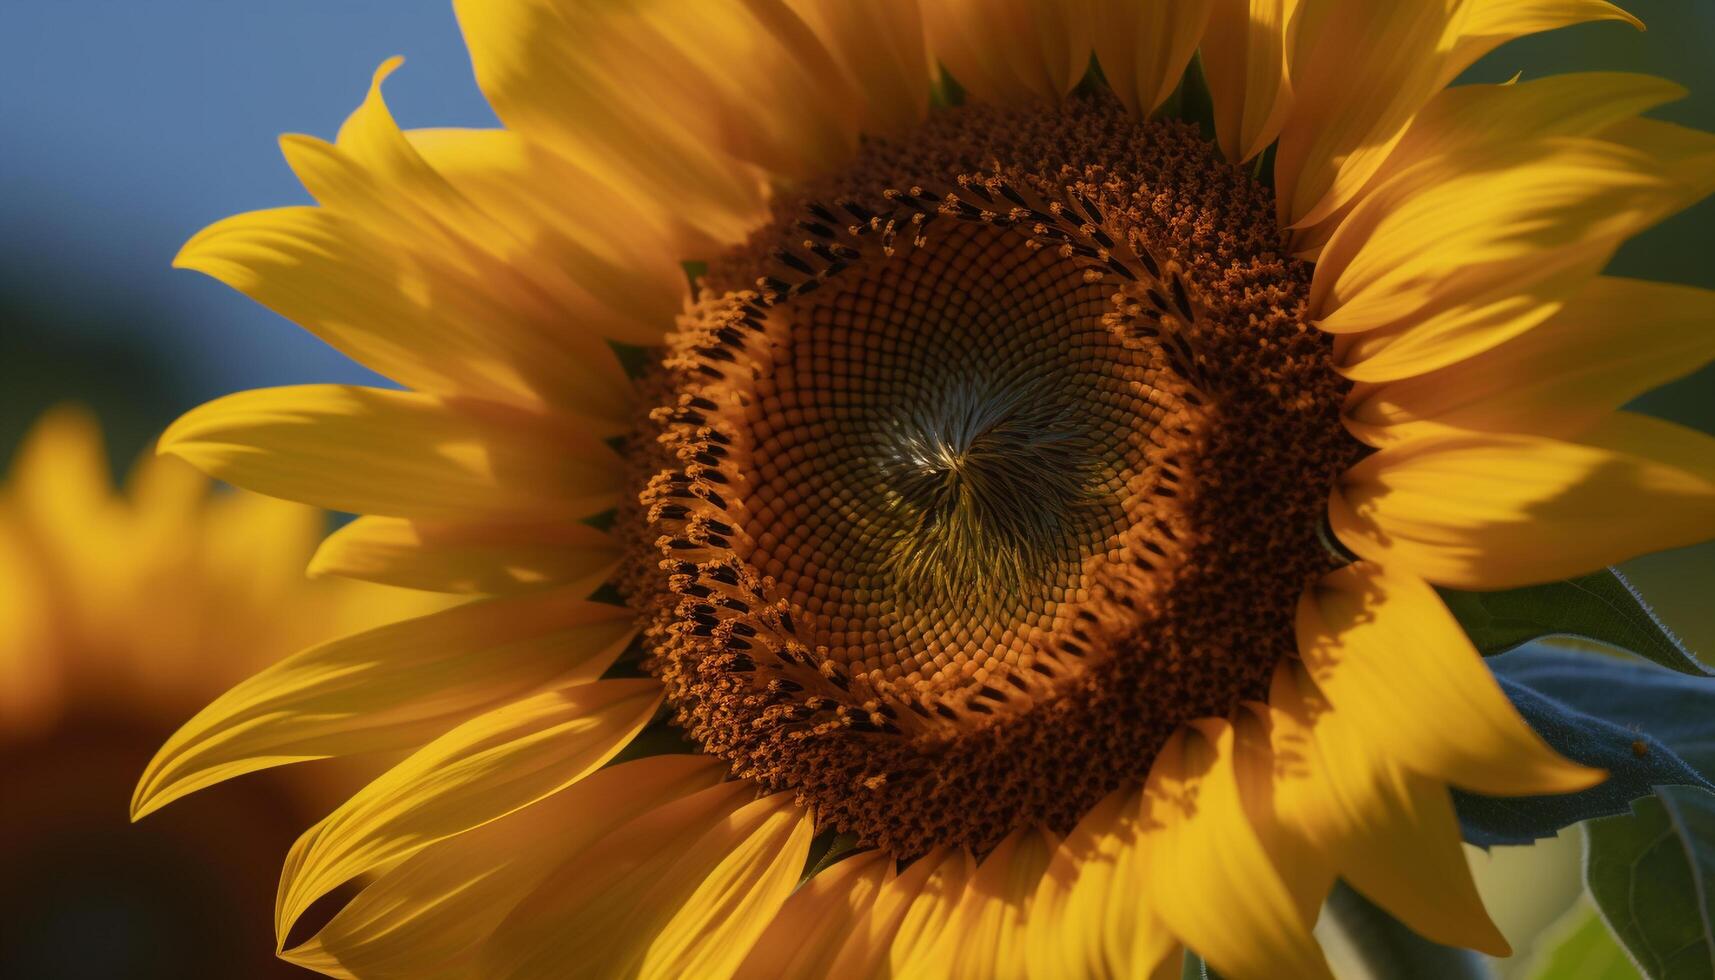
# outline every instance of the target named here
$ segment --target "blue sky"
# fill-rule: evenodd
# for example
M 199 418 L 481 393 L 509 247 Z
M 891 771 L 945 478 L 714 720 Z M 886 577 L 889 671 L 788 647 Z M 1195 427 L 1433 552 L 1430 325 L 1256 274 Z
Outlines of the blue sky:
M 280 158 L 275 139 L 284 131 L 330 136 L 363 95 L 374 67 L 394 53 L 407 56 L 406 66 L 389 81 L 389 100 L 411 125 L 493 125 L 493 116 L 475 86 L 450 4 L 421 0 L 59 0 L 51 3 L 6 3 L 0 17 L 0 208 L 0 227 L 7 229 L 7 278 L 117 291 L 156 312 L 148 319 L 151 343 L 167 346 L 186 360 L 189 401 L 242 387 L 306 380 L 369 380 L 369 375 L 288 323 L 201 275 L 168 268 L 179 244 L 204 225 L 235 212 L 308 200 Z

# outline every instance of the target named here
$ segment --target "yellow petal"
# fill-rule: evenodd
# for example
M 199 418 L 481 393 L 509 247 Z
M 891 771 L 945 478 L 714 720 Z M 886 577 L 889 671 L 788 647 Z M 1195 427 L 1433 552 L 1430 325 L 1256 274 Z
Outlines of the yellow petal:
M 703 879 L 649 946 L 638 975 L 666 980 L 688 976 L 731 977 L 793 890 L 802 871 L 815 829 L 811 816 L 791 802 L 790 792 L 756 802 L 750 809 L 767 815 L 753 829 L 744 821 L 745 811 L 704 837 L 699 846 L 727 854 L 717 867 Z
M 657 930 L 673 910 L 645 902 L 677 861 L 695 854 L 694 845 L 714 827 L 728 820 L 754 798 L 754 787 L 743 781 L 725 781 L 644 813 L 550 867 L 539 885 L 509 912 L 479 953 L 479 977 L 530 976 L 529 969 L 548 976 L 555 966 L 554 957 L 565 932 L 572 932 L 588 946 L 647 941 L 645 933 Z M 710 866 L 724 856 L 706 855 Z M 694 887 L 694 883 L 681 883 L 682 890 Z
M 1360 462 L 1343 476 L 1330 501 L 1330 521 L 1340 540 L 1356 554 L 1388 565 L 1397 564 L 1430 581 L 1459 588 L 1500 589 L 1572 578 L 1636 556 L 1715 537 L 1715 482 L 1682 467 L 1690 454 L 1715 450 L 1709 437 L 1687 435 L 1680 455 L 1664 460 L 1653 459 L 1645 447 L 1575 443 L 1527 435 L 1476 433 L 1412 441 L 1387 447 Z
M 1469 12 L 1461 28 L 1453 63 L 1461 70 L 1500 45 L 1519 37 L 1582 23 L 1601 21 L 1618 21 L 1627 23 L 1639 30 L 1645 29 L 1642 21 L 1605 0 L 1473 0 L 1469 5 Z
M 57 721 L 69 695 L 90 683 L 92 673 L 107 673 L 90 660 L 89 644 L 78 639 L 91 617 L 83 608 L 88 600 L 106 594 L 115 563 L 116 525 L 121 515 L 98 422 L 86 408 L 64 404 L 44 412 L 25 433 L 0 492 L 0 638 L 0 734 L 12 736 L 41 731 Z M 65 656 L 46 656 L 52 650 L 65 650 Z
M 510 911 L 560 863 L 645 814 L 719 782 L 723 773 L 719 762 L 706 756 L 667 755 L 644 758 L 603 769 L 543 800 L 470 831 L 429 845 L 377 876 L 308 941 L 281 954 L 292 963 L 333 975 L 347 974 L 377 980 L 423 980 L 434 977 L 471 975 L 481 946 Z
M 415 130 L 403 135 L 411 148 L 483 218 L 480 228 L 466 232 L 485 244 L 478 278 L 491 294 L 502 298 L 517 319 L 548 340 L 571 349 L 594 334 L 640 345 L 658 345 L 689 298 L 689 283 L 683 271 L 681 245 L 674 237 L 672 220 L 644 209 L 624 196 L 595 189 L 597 181 L 556 154 L 507 130 Z M 589 208 L 590 196 L 600 192 L 603 207 Z
M 1094 0 L 1093 39 L 1098 59 L 1111 89 L 1134 114 L 1149 114 L 1176 89 L 1210 17 L 1211 0 Z
M 1288 60 L 1294 103 L 1280 135 L 1275 173 L 1282 227 L 1314 224 L 1352 198 L 1394 148 L 1414 113 L 1453 76 L 1448 67 L 1458 38 L 1463 5 L 1454 0 L 1407 3 L 1351 3 L 1344 0 L 1301 0 L 1293 16 Z
M 639 112 L 624 101 L 613 101 L 576 56 L 578 47 L 600 48 L 614 28 L 608 23 L 599 34 L 580 38 L 553 3 L 542 0 L 473 0 L 454 4 L 478 82 L 502 122 L 532 143 L 549 147 L 569 165 L 587 174 L 591 194 L 623 201 L 626 208 L 655 216 L 660 223 L 672 226 L 684 259 L 697 249 L 739 241 L 766 212 L 763 173 L 737 161 L 679 124 L 677 105 Z M 632 49 L 609 44 L 609 55 Z M 653 51 L 640 60 L 652 64 Z
M 912 963 L 931 964 L 938 941 L 974 869 L 975 861 L 964 849 L 939 848 L 920 857 L 882 887 L 872 907 L 852 931 L 827 975 L 864 980 L 894 976 L 924 975 L 905 972 Z
M 613 146 L 625 163 L 652 143 L 657 153 L 684 154 L 692 166 L 713 164 L 706 154 L 699 160 L 675 144 L 701 142 L 782 175 L 802 178 L 827 171 L 855 146 L 857 98 L 828 51 L 781 0 L 636 0 L 632 2 L 570 5 L 542 0 L 462 0 L 456 6 L 481 86 L 506 124 L 536 138 L 608 139 L 601 131 L 615 124 L 655 139 Z
M 1321 254 L 1312 288 L 1312 306 L 1321 328 L 1346 335 L 1335 349 L 1343 373 L 1358 381 L 1385 381 L 1433 370 L 1478 354 L 1547 320 L 1605 263 L 1623 239 L 1701 196 L 1679 174 L 1681 162 L 1715 166 L 1715 139 L 1689 138 L 1678 161 L 1602 139 L 1551 139 L 1515 144 L 1479 160 L 1466 156 L 1426 161 L 1404 172 L 1356 208 Z
M 1327 575 L 1304 593 L 1297 616 L 1298 646 L 1305 666 L 1328 702 L 1375 750 L 1427 777 L 1482 793 L 1505 796 L 1573 792 L 1597 784 L 1606 774 L 1564 760 L 1530 729 L 1508 700 L 1455 619 L 1427 583 L 1412 574 L 1361 561 Z
M 266 494 L 342 511 L 424 519 L 520 518 L 577 520 L 618 503 L 621 477 L 617 455 L 594 435 L 571 421 L 522 412 L 489 403 L 454 402 L 427 395 L 339 385 L 306 385 L 239 392 L 200 406 L 178 419 L 160 438 L 159 451 L 175 454 L 213 476 Z
M 56 659 L 39 655 L 38 651 L 54 648 L 63 617 L 56 615 L 53 590 L 42 571 L 35 549 L 18 523 L 0 508 L 0 635 L 8 638 L 0 647 L 0 737 L 17 742 L 51 727 L 60 717 L 68 687 L 68 665 Z
M 856 925 L 864 920 L 882 888 L 895 877 L 896 860 L 887 852 L 872 850 L 839 861 L 804 883 L 782 906 L 734 976 L 743 980 L 776 980 L 783 977 L 828 977 L 830 966 Z
M 1314 922 L 1334 882 L 1336 869 L 1332 861 L 1313 844 L 1304 816 L 1299 813 L 1286 778 L 1301 773 L 1308 761 L 1304 747 L 1291 729 L 1278 723 L 1266 705 L 1246 701 L 1233 715 L 1235 755 L 1234 768 L 1242 801 L 1251 826 L 1287 890 L 1302 921 Z
M 1059 3 L 1039 3 L 1032 0 L 935 0 L 921 5 L 931 52 L 974 98 L 989 102 L 1021 104 L 1058 101 L 1076 86 L 1087 70 L 1091 50 L 1092 30 L 1089 0 L 1069 0 Z
M 1145 884 L 1156 913 L 1184 944 L 1200 953 L 1214 970 L 1232 977 L 1331 978 L 1328 968 L 1286 884 L 1282 880 L 1248 818 L 1235 770 L 1234 730 L 1228 722 L 1210 719 L 1174 733 L 1156 758 L 1145 789 L 1143 818 L 1146 828 Z
M 636 630 L 631 616 L 621 607 L 583 601 L 563 593 L 543 593 L 520 598 L 473 603 L 325 643 L 291 656 L 241 683 L 199 712 L 165 743 L 143 773 L 132 803 L 136 819 L 182 796 L 243 773 L 286 763 L 420 745 L 474 714 L 552 686 L 596 678 L 619 656 Z
M 409 588 L 454 593 L 508 594 L 563 586 L 568 593 L 588 595 L 614 571 L 620 560 L 620 545 L 609 535 L 585 524 L 504 522 L 451 523 L 361 516 L 325 539 L 308 568 L 312 577 L 332 575 Z
M 1039 829 L 1024 829 L 1009 835 L 986 856 L 972 877 L 943 934 L 935 961 L 938 974 L 957 980 L 1025 980 L 1032 975 L 1028 970 L 1026 928 L 1035 913 L 1033 906 L 1043 874 L 1058 843 L 1052 835 Z
M 1678 424 L 1631 412 L 1620 411 L 1608 415 L 1578 436 L 1578 442 L 1584 445 L 1649 460 L 1701 480 L 1715 487 L 1715 437 Z
M 484 953 L 481 976 L 499 978 L 556 978 L 564 975 L 567 963 L 576 963 L 591 976 L 629 976 L 659 980 L 691 976 L 721 980 L 732 975 L 786 899 L 801 872 L 812 834 L 811 819 L 783 793 L 744 804 L 745 783 L 721 786 L 639 820 L 564 864 L 504 922 Z
M 1217 142 L 1228 161 L 1239 162 L 1251 159 L 1273 142 L 1285 122 L 1292 96 L 1285 65 L 1286 26 L 1297 0 L 1214 0 L 1201 45 L 1202 64 L 1213 103 Z
M 876 963 L 882 970 L 881 976 L 937 975 L 945 968 L 939 954 L 954 913 L 976 870 L 976 860 L 966 852 L 960 851 L 947 861 L 941 863 L 915 894 L 892 933 L 890 945 Z M 878 899 L 877 910 L 889 896 L 884 892 Z
M 1118 789 L 1091 809 L 1056 850 L 1041 878 L 1027 924 L 1027 960 L 1031 976 L 1049 980 L 1082 980 L 1087 977 L 1143 977 L 1168 958 L 1175 940 L 1151 908 L 1144 886 L 1143 829 L 1140 822 L 1141 786 Z
M 1536 138 L 1596 136 L 1619 122 L 1686 95 L 1684 88 L 1664 79 L 1628 73 L 1593 72 L 1557 75 L 1523 82 L 1463 85 L 1441 91 L 1428 101 L 1408 125 L 1397 146 L 1349 203 L 1314 226 L 1299 229 L 1294 235 L 1295 249 L 1322 248 L 1356 205 L 1413 164 L 1436 158 L 1451 159 L 1462 153 L 1478 159 L 1494 148 Z
M 1553 138 L 1519 142 L 1482 154 L 1430 159 L 1407 169 L 1356 207 L 1321 254 L 1312 287 L 1311 306 L 1321 328 L 1346 335 L 1335 350 L 1343 373 L 1358 381 L 1385 381 L 1422 373 L 1474 356 L 1545 321 L 1605 263 L 1622 240 L 1704 195 L 1715 183 L 1715 137 L 1653 121 L 1633 120 L 1607 129 L 1600 139 Z
M 592 773 L 619 751 L 652 717 L 663 693 L 660 684 L 652 679 L 588 682 L 529 697 L 479 715 L 432 741 L 362 789 L 298 839 L 287 856 L 276 907 L 276 934 L 282 946 L 292 927 L 313 902 L 345 883 L 397 863 L 428 844 L 468 831 L 549 796 Z
M 853 82 L 860 95 L 863 131 L 879 135 L 899 135 L 927 117 L 932 73 L 918 0 L 785 0 L 792 10 L 804 19 Z
M 1694 371 L 1715 358 L 1715 292 L 1682 286 L 1600 276 L 1592 280 L 1556 314 L 1541 325 L 1486 352 L 1438 371 L 1357 389 L 1347 409 L 1348 427 L 1375 446 L 1459 429 L 1574 436 L 1640 394 Z
M 1424 937 L 1446 945 L 1476 949 L 1494 956 L 1510 955 L 1510 949 L 1484 909 L 1462 852 L 1460 830 L 1449 793 L 1441 783 L 1404 768 L 1343 713 L 1332 710 L 1301 664 L 1283 663 L 1278 669 L 1269 700 L 1282 732 L 1274 737 L 1286 753 L 1301 753 L 1292 764 L 1275 770 L 1275 789 L 1283 819 L 1296 825 L 1341 877 Z
M 1353 200 L 1392 152 L 1415 114 L 1436 94 L 1478 58 L 1500 44 L 1519 36 L 1591 20 L 1631 18 L 1600 0 L 1434 0 L 1422 3 L 1373 4 L 1334 0 L 1301 0 L 1289 26 L 1289 70 L 1295 103 L 1281 134 L 1276 166 L 1276 180 L 1283 226 L 1312 226 Z M 1349 84 L 1354 77 L 1366 80 L 1364 85 Z
M 66 539 L 90 538 L 89 519 L 116 507 L 111 470 L 100 428 L 94 414 L 79 406 L 64 405 L 50 410 L 37 420 L 18 449 L 7 482 L 6 495 L 24 523 L 37 531 Z
M 561 309 L 558 332 L 549 332 L 521 311 L 501 308 L 501 291 L 469 272 L 455 274 L 433 268 L 382 239 L 364 222 L 324 208 L 289 207 L 235 215 L 205 228 L 184 245 L 173 265 L 206 273 L 295 322 L 355 360 L 404 385 L 429 392 L 459 394 L 521 404 L 554 404 L 604 418 L 611 429 L 623 424 L 632 397 L 626 377 L 610 349 L 591 332 L 564 329 L 580 317 Z

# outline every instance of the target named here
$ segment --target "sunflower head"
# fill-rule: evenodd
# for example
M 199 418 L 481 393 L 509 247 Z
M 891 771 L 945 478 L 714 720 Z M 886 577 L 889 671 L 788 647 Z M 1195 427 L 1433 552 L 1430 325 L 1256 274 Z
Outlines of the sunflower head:
M 510 0 L 459 4 L 477 75 L 505 130 L 401 132 L 375 87 L 333 143 L 290 138 L 287 155 L 318 204 L 230 218 L 197 236 L 179 257 L 282 311 L 410 390 L 317 386 L 233 395 L 181 418 L 165 447 L 236 483 L 364 515 L 322 544 L 318 571 L 477 597 L 444 613 L 307 651 L 241 685 L 185 728 L 149 770 L 150 807 L 231 771 L 343 750 L 415 749 L 301 838 L 289 856 L 275 923 L 281 941 L 312 904 L 355 878 L 372 884 L 290 958 L 337 975 L 457 969 L 488 975 L 773 976 L 1148 976 L 1188 946 L 1233 978 L 1327 975 L 1308 928 L 1337 877 L 1439 943 L 1505 951 L 1464 870 L 1450 787 L 1501 796 L 1587 789 L 1602 773 L 1556 754 L 1519 716 L 1434 588 L 1499 589 L 1557 580 L 1715 533 L 1715 481 L 1697 437 L 1615 411 L 1633 394 L 1715 354 L 1686 316 L 1705 294 L 1596 276 L 1620 240 L 1709 191 L 1715 141 L 1637 116 L 1674 93 L 1656 80 L 1607 75 L 1448 88 L 1466 66 L 1509 39 L 1560 25 L 1626 16 L 1602 3 L 1118 2 L 755 0 L 589 4 Z M 1627 307 L 1675 324 L 1660 356 L 1611 358 Z M 1615 492 L 1649 500 L 1624 529 L 1601 524 Z

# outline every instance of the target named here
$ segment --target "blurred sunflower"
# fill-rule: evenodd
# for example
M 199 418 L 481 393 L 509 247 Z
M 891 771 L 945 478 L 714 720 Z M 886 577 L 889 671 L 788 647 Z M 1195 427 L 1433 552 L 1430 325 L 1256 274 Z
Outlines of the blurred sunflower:
M 410 390 L 313 386 L 240 393 L 193 410 L 170 429 L 163 446 L 215 475 L 269 494 L 366 514 L 322 544 L 318 572 L 492 598 L 300 654 L 240 685 L 174 735 L 148 769 L 136 797 L 143 812 L 231 774 L 309 757 L 418 746 L 301 838 L 288 856 L 275 917 L 281 943 L 312 903 L 357 877 L 370 884 L 288 959 L 337 976 L 1173 976 L 1182 945 L 1231 978 L 1327 975 L 1310 928 L 1336 875 L 1430 939 L 1504 954 L 1463 862 L 1448 785 L 1499 795 L 1577 791 L 1603 776 L 1556 756 L 1517 715 L 1431 586 L 1485 589 L 1554 580 L 1715 534 L 1715 442 L 1617 409 L 1631 396 L 1715 357 L 1710 293 L 1597 275 L 1620 242 L 1715 187 L 1715 137 L 1639 117 L 1680 92 L 1656 78 L 1601 73 L 1448 88 L 1466 66 L 1512 37 L 1626 14 L 1598 0 L 1092 2 L 781 0 L 623 3 L 473 0 L 457 5 L 478 78 L 506 129 L 400 131 L 375 87 L 332 143 L 287 136 L 286 158 L 319 204 L 238 215 L 195 236 L 178 259 L 264 302 Z M 1207 81 L 1213 138 L 1157 109 Z
M 138 769 L 183 716 L 249 673 L 308 643 L 432 607 L 424 595 L 353 582 L 307 583 L 302 568 L 323 531 L 322 514 L 308 507 L 244 493 L 209 497 L 207 479 L 176 459 L 150 458 L 133 472 L 128 493 L 115 495 L 100 434 L 91 418 L 76 409 L 60 409 L 39 420 L 0 490 L 0 799 L 0 912 L 6 923 L 0 975 L 24 977 L 93 976 L 153 977 L 282 975 L 267 953 L 265 917 L 278 869 L 278 850 L 288 845 L 299 823 L 332 806 L 337 791 L 325 773 L 243 782 L 139 828 L 126 826 L 126 804 Z

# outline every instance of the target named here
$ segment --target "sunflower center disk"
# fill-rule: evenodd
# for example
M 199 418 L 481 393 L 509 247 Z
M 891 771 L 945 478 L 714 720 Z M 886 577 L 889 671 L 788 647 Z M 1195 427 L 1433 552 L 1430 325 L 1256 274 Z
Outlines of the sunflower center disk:
M 907 858 L 940 843 L 986 848 L 1021 825 L 1066 830 L 1107 791 L 1144 775 L 1163 739 L 1179 724 L 1263 694 L 1272 665 L 1292 650 L 1291 612 L 1299 589 L 1329 566 L 1316 537 L 1329 484 L 1354 453 L 1337 420 L 1343 389 L 1322 336 L 1302 323 L 1308 269 L 1281 257 L 1271 197 L 1181 125 L 1133 122 L 1109 103 L 1081 102 L 1056 110 L 961 109 L 939 114 L 905 142 L 873 141 L 850 169 L 782 203 L 773 222 L 716 264 L 671 340 L 657 382 L 667 394 L 637 442 L 655 460 L 630 536 L 656 550 L 651 569 L 627 576 L 631 600 L 650 612 L 650 667 L 665 682 L 676 721 L 707 750 L 771 790 L 794 789 L 823 823 Z
M 756 543 L 746 559 L 806 614 L 807 637 L 839 665 L 909 702 L 933 698 L 961 704 L 974 692 L 1053 658 L 1053 640 L 1075 629 L 1069 604 L 1087 599 L 1086 564 L 1118 547 L 1122 531 L 1149 508 L 1135 501 L 1152 481 L 1148 437 L 1162 410 L 1151 406 L 1151 372 L 1137 352 L 1127 350 L 1101 323 L 1108 292 L 1054 253 L 1021 247 L 1015 232 L 955 223 L 920 248 L 846 271 L 819 294 L 781 307 L 769 320 L 768 374 L 758 381 L 740 427 L 748 434 L 751 520 Z

